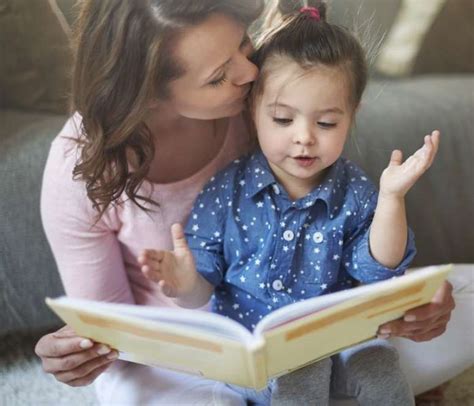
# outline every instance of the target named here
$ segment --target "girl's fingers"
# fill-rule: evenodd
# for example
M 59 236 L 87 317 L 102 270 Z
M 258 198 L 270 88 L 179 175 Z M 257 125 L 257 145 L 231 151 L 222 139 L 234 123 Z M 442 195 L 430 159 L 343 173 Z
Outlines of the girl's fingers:
M 158 283 L 161 279 L 161 274 L 160 269 L 159 267 L 155 269 L 149 266 L 149 265 L 145 265 L 140 268 L 145 276 L 154 282 Z
M 178 253 L 181 252 L 186 251 L 189 249 L 186 241 L 184 231 L 180 223 L 176 223 L 172 225 L 171 230 L 172 237 L 174 250 Z
M 389 164 L 391 166 L 397 166 L 401 165 L 403 157 L 402 151 L 398 150 L 393 150 L 395 151 L 392 151 Z
M 437 130 L 436 130 L 432 132 L 431 137 L 431 142 L 433 146 L 433 150 L 430 162 L 430 167 L 436 155 L 439 148 L 440 136 L 440 132 Z
M 138 258 L 138 262 L 141 264 L 145 264 L 151 261 L 160 263 L 164 258 L 164 254 L 165 255 L 164 251 L 152 250 L 145 250 L 140 253 L 140 254 Z

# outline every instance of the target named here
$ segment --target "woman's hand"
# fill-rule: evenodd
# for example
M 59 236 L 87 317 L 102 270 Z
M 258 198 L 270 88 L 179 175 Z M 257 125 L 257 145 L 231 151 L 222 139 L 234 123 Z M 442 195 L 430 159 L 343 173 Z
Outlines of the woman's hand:
M 445 332 L 448 323 L 450 319 L 451 313 L 455 307 L 455 303 L 452 294 L 452 286 L 449 282 L 445 281 L 435 294 L 431 302 L 425 305 L 418 307 L 407 312 L 403 319 L 393 321 L 380 326 L 378 332 L 379 338 L 387 338 L 393 336 L 405 337 L 416 342 L 428 341 L 439 336 Z
M 388 167 L 383 172 L 380 181 L 380 195 L 399 198 L 403 198 L 408 191 L 431 165 L 436 155 L 439 146 L 440 132 L 436 130 L 424 137 L 424 145 L 402 163 L 402 152 L 399 150 L 393 150 Z
M 41 358 L 43 370 L 54 375 L 57 380 L 74 387 L 85 386 L 93 382 L 101 373 L 105 371 L 118 356 L 118 352 L 111 350 L 108 346 L 98 343 L 94 343 L 90 340 L 78 336 L 70 327 L 66 326 L 55 332 L 44 336 L 36 344 L 35 350 L 36 354 Z

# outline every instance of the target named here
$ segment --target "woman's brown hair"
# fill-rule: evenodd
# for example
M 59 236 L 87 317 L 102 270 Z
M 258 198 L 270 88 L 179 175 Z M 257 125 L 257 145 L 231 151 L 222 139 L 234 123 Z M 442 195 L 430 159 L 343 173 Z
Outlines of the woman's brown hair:
M 150 167 L 154 154 L 154 145 L 151 134 L 144 122 L 149 102 L 156 98 L 165 100 L 168 95 L 167 84 L 183 75 L 183 70 L 172 58 L 173 37 L 182 29 L 203 22 L 213 13 L 222 13 L 247 26 L 261 14 L 263 4 L 261 0 L 84 0 L 79 4 L 80 10 L 73 37 L 74 61 L 71 108 L 82 116 L 81 153 L 73 173 L 74 177 L 85 182 L 88 197 L 97 211 L 98 219 L 111 204 L 117 204 L 123 193 L 136 204 L 144 209 L 140 201 L 155 203 L 146 196 L 139 196 L 138 191 Z M 134 169 L 130 170 L 129 157 L 133 157 Z

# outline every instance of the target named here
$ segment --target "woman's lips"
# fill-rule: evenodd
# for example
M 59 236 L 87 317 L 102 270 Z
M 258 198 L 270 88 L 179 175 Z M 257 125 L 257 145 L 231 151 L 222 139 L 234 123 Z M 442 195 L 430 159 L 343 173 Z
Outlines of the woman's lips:
M 312 165 L 316 160 L 316 158 L 314 157 L 296 157 L 294 158 L 297 164 L 302 167 L 308 167 Z

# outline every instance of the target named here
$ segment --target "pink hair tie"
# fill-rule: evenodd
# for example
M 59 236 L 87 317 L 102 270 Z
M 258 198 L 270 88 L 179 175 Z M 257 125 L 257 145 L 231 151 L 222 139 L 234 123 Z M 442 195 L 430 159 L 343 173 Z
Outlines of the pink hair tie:
M 318 9 L 314 7 L 302 7 L 300 10 L 300 12 L 308 15 L 313 19 L 317 20 L 315 21 L 320 21 L 321 17 L 320 18 L 320 13 Z

